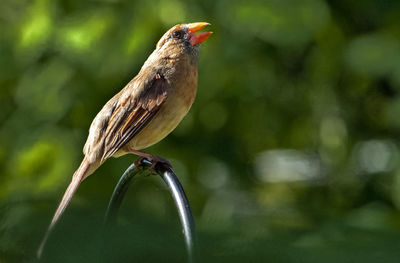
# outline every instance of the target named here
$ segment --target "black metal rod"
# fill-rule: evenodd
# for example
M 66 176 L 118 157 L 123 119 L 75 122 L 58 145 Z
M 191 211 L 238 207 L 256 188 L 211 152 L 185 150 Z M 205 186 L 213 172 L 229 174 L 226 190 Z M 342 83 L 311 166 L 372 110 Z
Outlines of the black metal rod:
M 156 171 L 162 178 L 167 185 L 177 208 L 183 231 L 188 259 L 189 262 L 194 262 L 194 250 L 195 228 L 194 221 L 189 202 L 182 186 L 177 176 L 169 166 L 164 164 L 158 163 L 155 168 Z M 118 213 L 120 206 L 129 187 L 132 177 L 144 170 L 138 169 L 133 163 L 123 174 L 115 188 L 109 203 L 105 218 L 105 224 L 109 225 L 114 223 Z M 146 168 L 152 165 L 151 161 L 142 158 L 140 165 Z
M 132 178 L 140 172 L 140 170 L 135 168 L 136 167 L 135 163 L 132 163 L 125 172 L 124 172 L 116 186 L 111 197 L 107 210 L 105 218 L 105 224 L 109 225 L 114 223 L 120 207 L 127 191 L 130 185 Z

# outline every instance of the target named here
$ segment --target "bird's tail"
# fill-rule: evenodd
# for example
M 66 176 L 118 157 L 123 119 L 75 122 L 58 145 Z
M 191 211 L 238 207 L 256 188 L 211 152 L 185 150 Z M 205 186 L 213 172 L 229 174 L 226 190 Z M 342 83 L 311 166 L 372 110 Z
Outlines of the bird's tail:
M 84 179 L 91 174 L 96 170 L 98 166 L 94 167 L 95 165 L 90 163 L 86 158 L 82 162 L 79 167 L 75 172 L 72 178 L 72 180 L 64 194 L 64 195 L 54 215 L 52 220 L 42 241 L 37 252 L 37 257 L 40 258 L 47 240 L 51 232 L 63 213 L 70 202 L 72 198 L 78 187 L 83 180 Z

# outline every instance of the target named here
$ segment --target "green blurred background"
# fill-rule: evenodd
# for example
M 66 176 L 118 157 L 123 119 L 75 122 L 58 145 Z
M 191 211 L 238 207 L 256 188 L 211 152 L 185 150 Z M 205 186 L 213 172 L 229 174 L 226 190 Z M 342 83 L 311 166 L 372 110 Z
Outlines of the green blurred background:
M 204 43 L 199 60 L 199 86 L 197 98 L 189 114 L 171 135 L 146 151 L 170 159 L 183 184 L 192 206 L 198 230 L 200 262 L 398 262 L 400 255 L 400 99 L 400 2 L 396 0 L 333 1 L 311 0 L 230 1 L 66 0 L 1 0 L 0 19 L 0 262 L 32 262 L 39 243 L 74 170 L 82 158 L 82 149 L 91 121 L 106 101 L 134 77 L 162 34 L 175 24 L 202 21 L 210 22 L 214 35 Z M 120 212 L 114 234 L 102 249 L 100 236 L 103 217 L 114 186 L 122 173 L 136 157 L 126 156 L 107 162 L 82 184 L 62 220 L 51 237 L 42 262 L 97 262 L 109 256 L 109 262 L 185 262 L 184 247 L 176 211 L 167 190 L 159 178 L 142 176 L 135 179 Z

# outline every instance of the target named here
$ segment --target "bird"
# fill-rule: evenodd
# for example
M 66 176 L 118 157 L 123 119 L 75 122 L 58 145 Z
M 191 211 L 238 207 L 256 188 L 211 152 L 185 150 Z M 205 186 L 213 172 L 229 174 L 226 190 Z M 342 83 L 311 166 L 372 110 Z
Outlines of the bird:
M 72 179 L 63 196 L 37 252 L 37 257 L 40 258 L 45 244 L 50 233 L 64 212 L 81 182 L 90 175 L 94 173 L 109 157 L 119 157 L 126 154 L 134 154 L 142 158 L 149 158 L 152 162 L 150 173 L 157 163 L 165 163 L 170 165 L 168 161 L 160 157 L 139 151 L 160 141 L 174 130 L 188 112 L 192 105 L 196 96 L 198 77 L 197 65 L 201 43 L 208 39 L 213 32 L 197 32 L 210 24 L 206 22 L 195 22 L 197 23 L 179 24 L 174 26 L 165 33 L 157 43 L 155 49 L 144 63 L 138 74 L 119 92 L 107 102 L 93 120 L 89 129 L 89 134 L 83 149 L 84 157 L 80 165 L 73 175 Z

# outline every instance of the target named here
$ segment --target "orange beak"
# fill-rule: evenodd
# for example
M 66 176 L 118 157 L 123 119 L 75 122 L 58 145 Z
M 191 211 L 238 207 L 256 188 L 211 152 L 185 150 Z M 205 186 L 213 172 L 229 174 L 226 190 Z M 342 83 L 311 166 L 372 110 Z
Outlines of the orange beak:
M 213 32 L 205 32 L 197 34 L 193 34 L 200 30 L 204 28 L 206 26 L 211 24 L 204 22 L 196 22 L 198 23 L 194 23 L 188 24 L 188 30 L 190 34 L 190 42 L 193 46 L 201 43 L 205 41 Z

